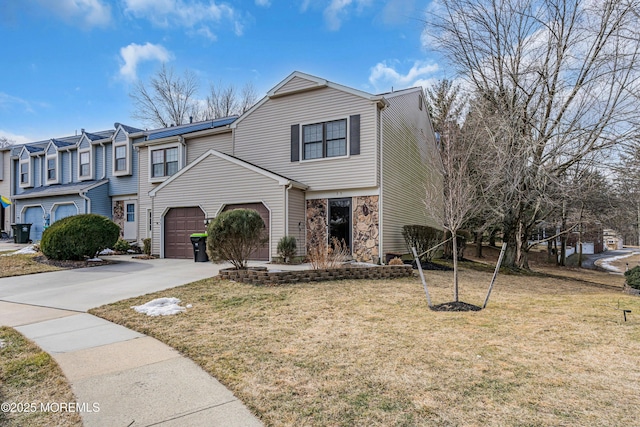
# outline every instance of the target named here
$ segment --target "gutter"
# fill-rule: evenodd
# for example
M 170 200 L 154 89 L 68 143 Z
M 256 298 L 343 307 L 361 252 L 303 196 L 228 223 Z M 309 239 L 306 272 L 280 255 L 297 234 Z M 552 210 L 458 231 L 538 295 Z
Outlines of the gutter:
M 293 183 L 291 182 L 290 181 L 287 187 L 285 187 L 285 207 L 284 211 L 285 215 L 285 236 L 289 236 L 289 190 L 293 187 Z

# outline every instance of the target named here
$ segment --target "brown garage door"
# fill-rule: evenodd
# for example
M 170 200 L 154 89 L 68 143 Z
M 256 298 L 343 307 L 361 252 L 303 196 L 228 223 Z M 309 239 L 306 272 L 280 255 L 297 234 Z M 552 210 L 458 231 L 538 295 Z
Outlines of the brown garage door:
M 165 216 L 164 223 L 164 241 L 165 251 L 164 253 L 166 258 L 193 258 L 193 249 L 190 238 L 190 235 L 194 233 L 201 233 L 206 231 L 204 223 L 205 216 L 202 210 L 198 207 L 187 207 L 185 208 L 171 208 Z
M 265 224 L 264 236 L 267 237 L 267 242 L 251 254 L 250 259 L 260 261 L 269 261 L 269 243 L 268 239 L 269 235 L 269 229 L 270 219 L 269 210 L 261 203 L 253 203 L 249 204 L 238 204 L 228 205 L 222 210 L 225 211 L 236 209 L 252 209 L 258 212 L 262 218 Z

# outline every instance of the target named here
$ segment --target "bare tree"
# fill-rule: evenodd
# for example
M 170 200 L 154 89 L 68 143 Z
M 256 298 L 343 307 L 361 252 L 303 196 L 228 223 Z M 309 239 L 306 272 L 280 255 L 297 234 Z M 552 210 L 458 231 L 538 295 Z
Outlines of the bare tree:
M 211 119 L 243 114 L 255 103 L 257 97 L 255 87 L 249 82 L 243 88 L 239 95 L 235 85 L 228 85 L 224 86 L 220 82 L 217 86 L 211 83 L 209 93 L 206 98 L 206 105 L 204 111 L 204 115 L 206 119 Z
M 141 121 L 147 125 L 158 127 L 167 127 L 187 123 L 190 115 L 197 113 L 199 109 L 196 98 L 199 86 L 197 76 L 187 69 L 182 76 L 175 74 L 174 70 L 163 64 L 159 71 L 151 77 L 148 84 L 138 80 L 130 95 L 135 107 L 132 117 Z
M 442 166 L 443 178 L 443 187 L 427 182 L 426 189 L 425 207 L 432 217 L 437 219 L 444 229 L 451 233 L 453 249 L 453 295 L 455 303 L 459 301 L 458 271 L 458 245 L 457 233 L 471 216 L 479 210 L 478 197 L 478 185 L 472 169 L 472 158 L 476 151 L 474 147 L 478 140 L 478 135 L 473 125 L 460 126 L 461 116 L 464 109 L 464 99 L 457 88 L 446 81 L 441 81 L 432 89 L 427 90 L 429 107 L 440 135 L 440 148 L 439 152 Z M 442 206 L 433 204 L 431 200 L 443 199 Z
M 0 136 L 0 148 L 5 148 L 15 144 L 15 141 L 8 138 L 4 136 Z
M 538 221 L 549 214 L 547 189 L 574 165 L 596 152 L 607 150 L 628 138 L 638 120 L 638 107 L 633 94 L 638 90 L 640 28 L 637 24 L 640 7 L 638 0 L 604 0 L 597 2 L 574 0 L 441 0 L 427 31 L 431 31 L 435 42 L 482 101 L 483 115 L 492 120 L 485 121 L 487 165 L 493 164 L 493 174 L 485 174 L 486 195 L 496 216 L 500 221 L 504 239 L 509 243 L 504 265 L 527 269 L 527 236 Z

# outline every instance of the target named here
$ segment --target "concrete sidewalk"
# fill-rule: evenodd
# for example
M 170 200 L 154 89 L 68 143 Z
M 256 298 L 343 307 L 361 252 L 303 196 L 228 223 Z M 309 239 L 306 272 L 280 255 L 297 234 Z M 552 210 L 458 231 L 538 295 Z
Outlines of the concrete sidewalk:
M 82 412 L 84 426 L 262 426 L 261 422 L 225 387 L 190 360 L 157 340 L 94 316 L 84 313 L 90 308 L 132 296 L 169 288 L 217 274 L 217 267 L 209 263 L 195 263 L 184 260 L 163 260 L 143 261 L 128 259 L 120 263 L 107 266 L 0 279 L 0 325 L 12 326 L 53 356 L 70 382 L 78 403 L 89 410 Z

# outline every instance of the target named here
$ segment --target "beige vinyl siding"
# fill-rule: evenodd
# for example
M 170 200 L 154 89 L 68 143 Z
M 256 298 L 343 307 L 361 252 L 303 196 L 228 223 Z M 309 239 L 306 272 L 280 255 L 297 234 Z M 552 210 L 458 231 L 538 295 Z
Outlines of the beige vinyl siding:
M 305 196 L 304 191 L 293 188 L 289 190 L 288 200 L 289 224 L 288 235 L 296 238 L 297 249 L 297 253 L 300 257 L 305 254 L 306 240 L 306 234 L 305 229 L 306 225 Z
M 187 140 L 187 155 L 186 164 L 189 164 L 211 149 L 227 154 L 232 154 L 232 146 L 233 142 L 231 130 L 225 133 L 196 138 Z
M 200 206 L 204 211 L 207 218 L 214 218 L 225 205 L 245 203 L 263 202 L 270 210 L 270 221 L 271 233 L 270 252 L 272 256 L 277 254 L 277 243 L 284 234 L 285 229 L 284 220 L 284 187 L 275 180 L 258 173 L 215 156 L 210 155 L 158 191 L 153 199 L 153 253 L 159 254 L 161 247 L 161 227 L 163 220 L 163 216 L 170 207 L 181 207 Z
M 278 94 L 282 94 L 288 92 L 304 90 L 313 87 L 317 86 L 317 83 L 300 77 L 293 77 L 290 81 L 280 88 L 274 93 Z
M 308 92 L 293 94 L 267 100 L 238 123 L 235 133 L 235 156 L 254 164 L 307 185 L 310 190 L 319 191 L 376 186 L 376 122 L 377 106 L 374 102 L 355 95 L 329 87 Z M 297 124 L 309 124 L 347 118 L 360 114 L 360 154 L 343 158 L 332 158 L 298 162 L 291 162 L 291 126 Z
M 442 177 L 436 166 L 437 152 L 434 136 L 426 108 L 418 109 L 421 90 L 403 91 L 396 95 L 392 94 L 385 95 L 390 103 L 389 107 L 382 111 L 382 183 L 381 187 L 382 199 L 382 220 L 383 246 L 381 256 L 388 252 L 407 251 L 401 231 L 404 225 L 419 224 L 442 228 L 427 213 L 425 207 L 425 183 L 432 180 L 441 185 Z M 430 201 L 441 204 L 441 200 Z
M 149 175 L 149 147 L 140 147 L 138 158 L 139 160 L 139 176 L 138 213 L 138 235 L 140 240 L 151 236 L 149 230 L 147 210 L 152 208 L 151 198 L 148 193 L 160 184 L 151 184 L 148 179 Z M 157 252 L 152 253 L 157 254 Z

